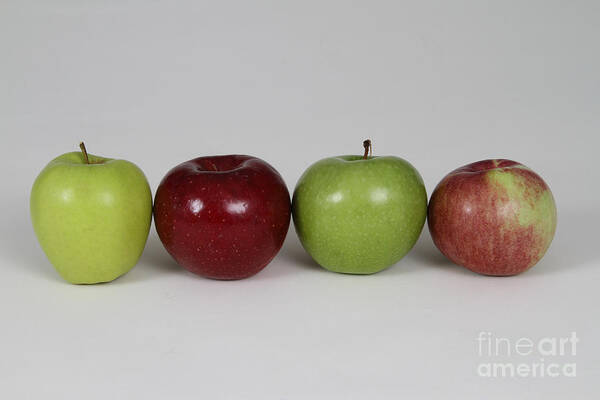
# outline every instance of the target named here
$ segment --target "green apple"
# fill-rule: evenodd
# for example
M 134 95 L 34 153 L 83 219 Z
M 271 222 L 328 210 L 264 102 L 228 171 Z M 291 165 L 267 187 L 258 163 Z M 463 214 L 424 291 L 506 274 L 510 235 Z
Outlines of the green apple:
M 391 156 L 379 157 L 368 157 L 369 141 L 365 141 L 365 154 L 361 156 L 342 156 L 324 159 L 315 163 L 304 172 L 295 189 L 292 204 L 294 225 L 302 245 L 318 264 L 330 271 L 353 274 L 369 274 L 378 272 L 398 262 L 415 244 L 423 228 L 427 210 L 427 198 L 425 186 L 419 173 L 411 164 L 400 158 Z
M 143 172 L 131 162 L 89 155 L 81 143 L 82 152 L 66 153 L 54 159 L 44 168 L 35 181 L 31 192 L 30 207 L 33 226 L 42 249 L 59 274 L 68 282 L 76 284 L 88 284 L 112 281 L 130 270 L 137 262 L 145 246 L 152 218 L 152 198 L 149 185 Z

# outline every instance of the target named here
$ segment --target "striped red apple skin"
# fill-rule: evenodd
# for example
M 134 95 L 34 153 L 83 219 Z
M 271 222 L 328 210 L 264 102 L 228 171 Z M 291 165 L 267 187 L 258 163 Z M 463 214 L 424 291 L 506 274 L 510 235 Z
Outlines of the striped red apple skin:
M 442 253 L 454 262 L 480 274 L 498 276 L 508 276 L 518 274 L 530 268 L 540 260 L 548 249 L 555 233 L 557 217 L 555 202 L 549 187 L 537 173 L 517 162 L 504 159 L 478 161 L 454 170 L 442 179 L 432 194 L 428 208 L 428 224 L 434 243 Z

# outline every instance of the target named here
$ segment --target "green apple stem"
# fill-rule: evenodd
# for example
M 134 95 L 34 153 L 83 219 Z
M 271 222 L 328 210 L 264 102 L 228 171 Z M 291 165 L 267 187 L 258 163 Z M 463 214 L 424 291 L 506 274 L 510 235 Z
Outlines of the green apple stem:
M 364 152 L 363 159 L 368 159 L 369 155 L 372 157 L 372 143 L 370 139 L 367 139 L 363 141 Z
M 80 142 L 79 146 L 84 157 L 86 164 L 90 164 L 89 158 L 87 152 L 84 142 Z

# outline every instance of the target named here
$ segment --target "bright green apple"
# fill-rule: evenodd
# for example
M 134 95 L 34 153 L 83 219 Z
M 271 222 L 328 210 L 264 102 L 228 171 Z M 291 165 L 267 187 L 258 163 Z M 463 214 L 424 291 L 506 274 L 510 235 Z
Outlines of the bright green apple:
M 73 152 L 61 155 L 53 160 L 44 168 L 35 181 L 31 192 L 30 207 L 33 226 L 41 246 L 51 263 L 66 281 L 76 284 L 89 284 L 111 281 L 129 271 L 139 260 L 148 236 L 152 214 L 152 198 L 149 185 L 143 172 L 131 162 L 88 155 L 82 143 L 82 152 Z
M 293 195 L 293 217 L 295 228 L 303 246 L 316 262 L 330 271 L 354 274 L 371 274 L 382 270 L 396 263 L 414 246 L 422 230 L 425 221 L 427 208 L 427 196 L 423 181 L 417 170 L 409 162 L 397 157 L 368 157 L 366 151 L 364 156 L 343 156 L 323 159 L 309 167 L 299 180 Z

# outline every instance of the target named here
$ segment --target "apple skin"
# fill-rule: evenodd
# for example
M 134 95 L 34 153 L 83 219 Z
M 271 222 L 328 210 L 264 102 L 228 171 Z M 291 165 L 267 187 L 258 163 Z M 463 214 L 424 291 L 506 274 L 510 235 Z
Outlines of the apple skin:
M 504 159 L 478 161 L 448 173 L 436 187 L 431 197 L 428 212 L 428 224 L 434 243 L 442 253 L 455 263 L 481 274 L 496 276 L 508 276 L 521 273 L 536 264 L 543 256 L 550 245 L 556 229 L 557 214 L 554 198 L 547 184 L 533 171 L 520 163 Z
M 88 155 L 92 163 L 87 165 L 81 152 L 72 152 L 60 156 L 51 161 L 41 172 L 35 181 L 31 192 L 30 203 L 31 218 L 36 235 L 44 252 L 59 274 L 67 281 L 74 284 L 90 284 L 111 281 L 127 272 L 137 263 L 144 249 L 151 223 L 152 213 L 152 197 L 149 185 L 142 171 L 131 162 Z
M 229 155 L 197 158 L 183 163 L 169 171 L 160 184 L 156 192 L 154 213 L 157 232 L 165 248 L 178 263 L 189 271 L 207 278 L 222 280 L 233 280 L 247 278 L 259 272 L 271 261 L 281 248 L 289 228 L 291 209 L 289 192 L 280 174 L 271 166 L 261 159 L 244 155 Z
M 335 272 L 353 274 L 370 274 L 378 272 L 396 263 L 415 245 L 424 225 L 427 207 L 427 195 L 423 181 L 417 170 L 409 162 L 397 157 L 381 157 L 341 156 L 321 160 L 309 167 L 299 180 L 294 192 L 292 207 L 295 228 L 303 246 L 316 262 L 326 269 Z

